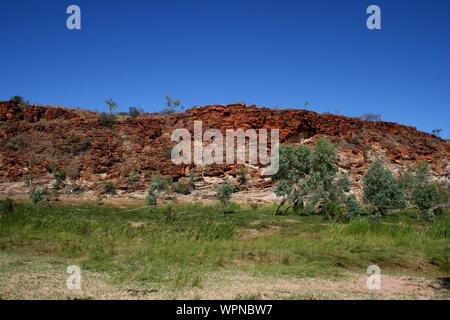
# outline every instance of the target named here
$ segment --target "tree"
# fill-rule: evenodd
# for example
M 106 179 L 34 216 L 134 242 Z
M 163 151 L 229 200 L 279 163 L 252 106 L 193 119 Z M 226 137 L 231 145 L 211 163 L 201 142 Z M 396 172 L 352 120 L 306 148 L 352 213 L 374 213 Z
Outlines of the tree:
M 413 185 L 411 195 L 411 202 L 417 206 L 419 210 L 419 217 L 433 218 L 434 214 L 430 209 L 435 203 L 438 197 L 438 193 L 436 185 L 432 183 L 430 175 L 430 169 L 428 165 L 425 161 L 421 161 L 418 165 L 414 173 Z
M 227 206 L 230 202 L 231 196 L 234 190 L 234 186 L 229 182 L 224 183 L 226 184 L 219 185 L 216 189 L 216 195 L 220 203 L 223 208 Z
M 282 146 L 280 149 L 280 164 L 278 172 L 272 177 L 277 183 L 275 193 L 282 198 L 281 202 L 276 210 L 275 214 L 279 214 L 281 207 L 286 203 L 290 203 L 284 211 L 285 214 L 291 207 L 296 212 L 302 209 L 306 206 L 308 212 L 324 213 L 324 209 L 327 204 L 341 202 L 344 198 L 344 194 L 349 191 L 350 187 L 348 176 L 339 174 L 336 164 L 336 152 L 334 147 L 327 139 L 321 139 L 316 142 L 313 152 L 306 146 L 295 147 L 293 146 Z
M 151 206 L 155 206 L 157 203 L 157 198 L 160 191 L 162 191 L 167 190 L 171 183 L 171 178 L 168 178 L 158 174 L 152 177 L 152 180 L 150 184 L 147 189 L 147 200 L 146 198 L 147 205 Z
M 105 101 L 105 102 L 108 108 L 108 111 L 109 115 L 113 115 L 114 111 L 118 108 L 118 104 L 112 99 L 108 99 L 106 100 Z
M 114 123 L 116 118 L 116 114 L 115 116 L 114 111 L 118 108 L 118 104 L 113 100 L 109 99 L 104 101 L 107 106 L 108 110 L 108 112 L 101 112 L 98 116 L 98 121 L 100 125 L 111 127 Z
M 432 134 L 439 138 L 441 133 L 443 129 L 439 128 L 434 129 L 432 130 Z
M 166 104 L 165 108 L 161 111 L 161 114 L 165 115 L 169 115 L 174 113 L 178 110 L 182 111 L 185 108 L 181 105 L 181 101 L 176 99 L 174 99 L 170 96 L 167 95 L 165 98 L 166 100 Z
M 275 212 L 275 215 L 279 214 L 281 207 L 287 202 L 290 204 L 284 213 L 288 211 L 290 207 L 294 207 L 295 211 L 303 207 L 303 198 L 306 194 L 303 185 L 304 181 L 309 174 L 311 165 L 310 162 L 311 152 L 309 148 L 305 146 L 296 147 L 289 145 L 287 146 L 281 146 L 279 150 L 279 171 L 271 178 L 277 182 L 275 192 L 277 196 L 282 197 L 281 201 Z
M 374 214 L 377 218 L 385 214 L 392 209 L 401 209 L 405 208 L 405 199 L 401 188 L 398 182 L 390 171 L 383 166 L 381 162 L 377 160 L 372 165 L 364 176 L 363 179 L 363 187 L 364 199 L 375 208 Z

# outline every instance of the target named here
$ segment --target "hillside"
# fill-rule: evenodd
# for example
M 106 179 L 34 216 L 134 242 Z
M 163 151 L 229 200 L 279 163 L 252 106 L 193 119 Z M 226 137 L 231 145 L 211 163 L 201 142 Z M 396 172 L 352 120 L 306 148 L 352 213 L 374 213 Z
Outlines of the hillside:
M 210 177 L 236 176 L 236 166 L 223 166 L 217 165 L 201 167 L 171 164 L 170 151 L 173 144 L 170 140 L 172 131 L 177 128 L 185 128 L 192 131 L 194 120 L 203 120 L 203 128 L 217 128 L 223 132 L 227 129 L 241 129 L 280 128 L 280 143 L 300 143 L 311 144 L 320 137 L 326 136 L 336 145 L 339 156 L 339 167 L 351 175 L 356 189 L 360 188 L 361 177 L 375 159 L 381 159 L 392 171 L 396 172 L 421 160 L 426 160 L 430 165 L 436 178 L 447 179 L 450 172 L 450 144 L 432 135 L 419 131 L 415 128 L 394 123 L 361 121 L 360 119 L 328 114 L 321 114 L 305 110 L 277 110 L 240 104 L 226 105 L 212 105 L 193 108 L 183 112 L 165 116 L 156 113 L 140 115 L 136 118 L 121 117 L 110 127 L 99 124 L 97 113 L 88 111 L 49 106 L 22 105 L 9 101 L 0 103 L 0 192 L 4 194 L 24 193 L 29 191 L 24 182 L 30 175 L 30 171 L 37 184 L 50 187 L 53 179 L 52 171 L 59 170 L 65 172 L 66 178 L 75 182 L 79 191 L 101 192 L 104 181 L 112 181 L 117 187 L 119 194 L 144 191 L 154 173 L 172 176 L 176 180 L 193 172 L 205 178 L 203 182 L 206 186 Z M 270 187 L 271 181 L 260 176 L 260 169 L 249 167 L 249 173 L 251 177 L 246 189 L 260 189 Z

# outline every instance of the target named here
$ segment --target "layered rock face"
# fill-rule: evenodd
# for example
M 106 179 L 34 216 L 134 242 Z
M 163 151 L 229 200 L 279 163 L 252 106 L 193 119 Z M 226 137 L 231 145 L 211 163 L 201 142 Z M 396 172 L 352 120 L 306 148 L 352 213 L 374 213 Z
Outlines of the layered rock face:
M 338 166 L 352 177 L 356 188 L 360 187 L 361 177 L 375 159 L 381 159 L 394 173 L 423 159 L 429 163 L 436 178 L 448 179 L 450 168 L 450 146 L 448 142 L 410 127 L 388 122 L 371 122 L 337 115 L 321 114 L 305 110 L 277 110 L 239 104 L 196 107 L 183 112 L 165 116 L 158 114 L 143 114 L 136 118 L 120 118 L 110 127 L 99 124 L 97 113 L 87 111 L 48 106 L 22 105 L 10 101 L 0 103 L 0 184 L 24 181 L 31 173 L 36 180 L 51 181 L 53 176 L 51 172 L 57 168 L 65 172 L 67 178 L 76 181 L 86 189 L 96 189 L 101 182 L 111 179 L 124 193 L 145 189 L 154 173 L 169 175 L 176 179 L 187 176 L 193 172 L 205 178 L 236 174 L 236 165 L 219 165 L 201 166 L 172 164 L 170 156 L 174 144 L 171 140 L 172 131 L 183 127 L 193 133 L 194 121 L 202 120 L 203 130 L 213 128 L 225 133 L 225 129 L 279 129 L 280 143 L 311 144 L 324 135 L 335 144 L 339 154 Z M 250 167 L 251 182 L 248 188 L 260 188 L 270 186 L 270 181 L 261 177 L 257 167 Z

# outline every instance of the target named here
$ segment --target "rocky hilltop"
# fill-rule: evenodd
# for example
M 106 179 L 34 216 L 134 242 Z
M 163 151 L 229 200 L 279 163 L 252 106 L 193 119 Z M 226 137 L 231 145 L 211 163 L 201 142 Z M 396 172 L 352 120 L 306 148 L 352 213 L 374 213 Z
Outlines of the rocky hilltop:
M 280 128 L 280 143 L 311 144 L 324 135 L 336 145 L 339 156 L 338 164 L 341 170 L 349 173 L 357 189 L 360 185 L 362 176 L 375 159 L 381 159 L 392 171 L 396 172 L 421 160 L 425 160 L 430 164 L 436 178 L 448 180 L 450 169 L 450 143 L 412 127 L 382 121 L 372 122 L 338 115 L 322 114 L 305 110 L 278 110 L 240 104 L 203 106 L 165 116 L 155 113 L 143 114 L 135 118 L 120 116 L 110 127 L 99 123 L 97 113 L 83 110 L 37 105 L 24 105 L 9 101 L 0 103 L 0 193 L 27 192 L 25 182 L 31 174 L 37 183 L 51 187 L 55 170 L 64 171 L 67 180 L 75 180 L 81 191 L 99 191 L 104 181 L 112 181 L 121 194 L 145 190 L 152 176 L 157 173 L 171 176 L 176 180 L 185 177 L 194 172 L 205 181 L 214 181 L 214 178 L 236 177 L 236 166 L 223 166 L 217 165 L 201 167 L 171 164 L 170 153 L 172 147 L 171 136 L 174 129 L 183 127 L 193 132 L 193 123 L 197 120 L 203 120 L 203 129 L 216 128 L 223 132 L 227 129 L 247 129 Z M 259 167 L 249 167 L 250 180 L 246 188 L 259 189 L 271 187 L 270 179 L 261 177 Z

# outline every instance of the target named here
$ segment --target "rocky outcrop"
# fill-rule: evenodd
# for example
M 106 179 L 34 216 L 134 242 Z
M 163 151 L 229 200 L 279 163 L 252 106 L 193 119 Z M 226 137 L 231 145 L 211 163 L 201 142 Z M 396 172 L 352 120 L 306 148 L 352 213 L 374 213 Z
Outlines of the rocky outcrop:
M 203 129 L 216 128 L 223 132 L 227 129 L 266 129 L 279 128 L 281 143 L 298 143 L 311 144 L 320 137 L 325 136 L 335 143 L 339 154 L 339 168 L 350 173 L 357 185 L 370 164 L 376 158 L 382 159 L 394 172 L 423 159 L 430 164 L 436 177 L 447 178 L 450 171 L 450 145 L 445 141 L 411 127 L 387 122 L 369 122 L 337 115 L 321 114 L 305 110 L 277 110 L 240 104 L 197 107 L 167 116 L 156 114 L 143 114 L 136 118 L 125 118 L 117 120 L 111 127 L 103 126 L 98 122 L 96 113 L 87 111 L 47 106 L 21 105 L 10 102 L 0 102 L 0 183 L 20 181 L 29 175 L 30 167 L 34 176 L 51 181 L 51 171 L 56 167 L 65 170 L 67 179 L 72 178 L 88 188 L 96 188 L 103 180 L 114 180 L 119 188 L 126 192 L 144 189 L 153 174 L 159 173 L 179 178 L 194 172 L 198 175 L 209 176 L 234 175 L 236 166 L 223 166 L 217 165 L 202 167 L 173 164 L 170 160 L 171 134 L 175 128 L 186 128 L 192 132 L 194 121 L 202 119 Z M 268 182 L 260 177 L 257 168 L 248 171 L 255 186 L 267 186 Z

